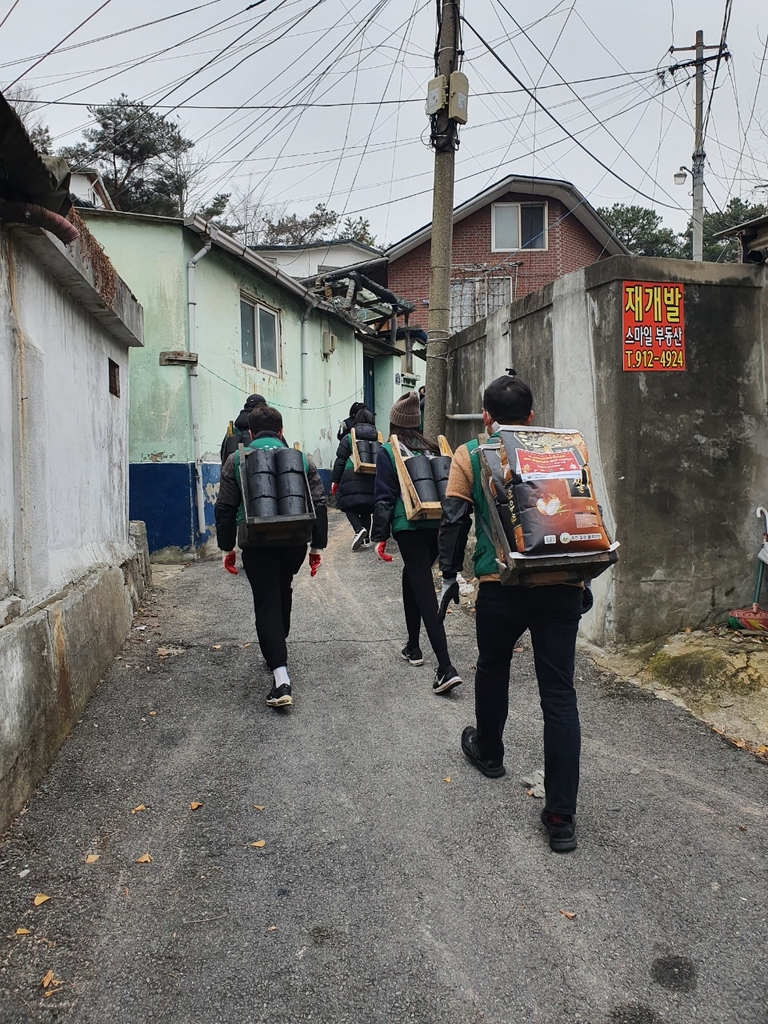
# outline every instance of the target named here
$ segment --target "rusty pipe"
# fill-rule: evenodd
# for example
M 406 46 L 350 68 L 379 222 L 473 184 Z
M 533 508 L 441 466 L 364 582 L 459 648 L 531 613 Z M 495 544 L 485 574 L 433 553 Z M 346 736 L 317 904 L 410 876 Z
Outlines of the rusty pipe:
M 65 244 L 69 244 L 79 239 L 80 233 L 72 223 L 63 217 L 38 205 L 29 203 L 0 200 L 0 221 L 39 227 L 49 231 Z

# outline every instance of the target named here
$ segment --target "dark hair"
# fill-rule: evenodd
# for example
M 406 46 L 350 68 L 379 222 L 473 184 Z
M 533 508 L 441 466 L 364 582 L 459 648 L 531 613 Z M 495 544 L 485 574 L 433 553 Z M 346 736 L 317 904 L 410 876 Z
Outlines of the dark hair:
M 349 411 L 349 415 L 351 418 L 355 417 L 358 412 L 366 407 L 364 402 L 354 402 L 351 406 Z
M 254 437 L 258 434 L 264 431 L 269 431 L 275 433 L 279 433 L 283 426 L 283 421 L 281 413 L 276 409 L 266 404 L 255 406 L 251 411 L 248 418 L 249 430 Z
M 429 451 L 435 454 L 439 454 L 439 446 L 428 439 L 416 428 L 406 427 L 400 427 L 390 423 L 389 426 L 389 436 L 396 434 L 400 442 L 410 449 L 421 451 Z
M 484 391 L 483 400 L 483 406 L 493 420 L 500 424 L 524 424 L 528 419 L 532 410 L 533 398 L 530 387 L 514 374 L 501 376 L 490 383 Z
M 375 420 L 373 414 L 365 406 L 364 408 L 359 409 L 354 418 L 353 426 L 356 426 L 360 424 L 366 424 L 375 425 Z

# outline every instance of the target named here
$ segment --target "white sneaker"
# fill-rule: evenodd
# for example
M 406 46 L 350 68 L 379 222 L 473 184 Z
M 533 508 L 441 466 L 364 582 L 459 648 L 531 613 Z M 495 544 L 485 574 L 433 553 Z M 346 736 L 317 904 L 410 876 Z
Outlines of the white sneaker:
M 351 548 L 352 552 L 359 550 L 368 539 L 368 534 L 365 529 L 361 529 L 355 536 L 352 543 Z

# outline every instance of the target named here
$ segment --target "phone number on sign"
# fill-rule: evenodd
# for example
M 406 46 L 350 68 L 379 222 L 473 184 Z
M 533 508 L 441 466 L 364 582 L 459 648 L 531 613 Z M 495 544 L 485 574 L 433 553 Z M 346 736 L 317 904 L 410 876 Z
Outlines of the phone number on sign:
M 685 369 L 684 353 L 680 351 L 664 351 L 657 353 L 647 349 L 636 349 L 635 351 L 624 351 L 625 369 L 654 369 L 658 368 L 667 369 Z

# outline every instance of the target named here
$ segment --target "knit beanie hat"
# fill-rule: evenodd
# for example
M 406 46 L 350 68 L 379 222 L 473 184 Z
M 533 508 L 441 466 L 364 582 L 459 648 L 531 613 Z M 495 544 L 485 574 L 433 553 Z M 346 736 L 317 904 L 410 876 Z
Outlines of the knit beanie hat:
M 421 413 L 418 393 L 412 391 L 403 395 L 395 402 L 390 411 L 389 420 L 393 426 L 408 428 L 418 428 L 421 421 Z

